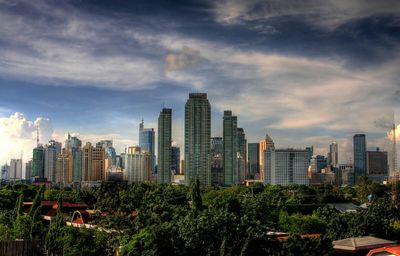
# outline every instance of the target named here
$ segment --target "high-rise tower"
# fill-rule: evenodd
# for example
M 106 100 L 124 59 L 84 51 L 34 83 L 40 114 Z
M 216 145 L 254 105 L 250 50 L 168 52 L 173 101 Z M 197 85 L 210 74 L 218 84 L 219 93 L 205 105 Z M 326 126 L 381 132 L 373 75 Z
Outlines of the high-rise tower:
M 232 111 L 228 110 L 224 111 L 223 122 L 223 160 L 224 182 L 224 186 L 231 186 L 239 183 L 238 164 L 237 158 L 238 146 L 237 121 L 237 117 L 232 115 Z
M 366 138 L 365 134 L 355 134 L 353 138 L 354 163 L 354 171 L 355 183 L 359 182 L 360 177 L 364 177 L 367 175 L 366 164 Z
M 159 115 L 158 122 L 158 156 L 157 175 L 157 179 L 158 183 L 171 183 L 171 159 L 172 151 L 171 153 L 172 131 L 172 127 L 171 123 L 172 119 L 172 110 L 167 108 L 163 108 Z
M 199 180 L 201 186 L 211 186 L 211 160 L 210 152 L 211 130 L 211 107 L 206 93 L 190 93 L 185 106 L 185 182 L 188 186 L 191 181 Z
M 260 165 L 260 175 L 259 179 L 262 180 L 266 180 L 268 184 L 270 181 L 270 177 L 265 177 L 265 165 L 264 167 L 265 160 L 265 156 L 264 152 L 268 150 L 274 150 L 275 148 L 274 142 L 271 137 L 267 134 L 266 133 L 266 137 L 259 142 L 259 147 Z

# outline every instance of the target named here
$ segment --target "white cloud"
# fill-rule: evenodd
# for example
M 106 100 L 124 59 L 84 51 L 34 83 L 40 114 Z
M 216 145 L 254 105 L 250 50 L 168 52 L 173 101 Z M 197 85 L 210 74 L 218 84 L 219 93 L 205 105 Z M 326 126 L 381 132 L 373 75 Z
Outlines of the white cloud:
M 400 11 L 400 5 L 399 1 L 393 0 L 378 1 L 370 0 L 354 0 L 350 1 L 342 0 L 309 0 L 305 1 L 289 0 L 282 1 L 276 0 L 250 0 L 246 1 L 236 0 L 223 0 L 215 2 L 215 16 L 217 21 L 224 24 L 235 24 L 244 21 L 260 21 L 280 16 L 302 16 L 302 18 L 307 19 L 315 25 L 331 29 L 348 21 L 353 19 L 357 19 L 374 15 L 386 15 L 384 14 L 398 15 Z
M 16 112 L 8 117 L 4 117 L 0 118 L 0 163 L 8 162 L 12 158 L 19 158 L 22 150 L 24 155 L 24 161 L 29 160 L 32 156 L 32 151 L 36 144 L 36 124 L 39 128 L 40 134 L 40 143 L 45 143 L 53 137 L 53 128 L 50 120 L 45 118 L 39 117 L 34 121 L 28 120 L 23 113 Z

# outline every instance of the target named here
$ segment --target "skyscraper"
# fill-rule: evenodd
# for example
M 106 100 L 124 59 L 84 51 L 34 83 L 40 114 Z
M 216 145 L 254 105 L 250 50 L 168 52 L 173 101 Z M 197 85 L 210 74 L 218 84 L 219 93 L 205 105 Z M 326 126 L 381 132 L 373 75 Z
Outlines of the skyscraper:
M 153 156 L 155 153 L 155 133 L 153 128 L 144 128 L 144 122 L 143 119 L 139 126 L 139 147 L 141 148 L 141 152 L 142 151 L 150 152 Z
M 265 166 L 264 164 L 265 172 L 265 178 L 264 182 L 267 184 L 282 185 L 286 186 L 290 184 L 294 184 L 307 185 L 309 184 L 307 173 L 308 167 L 310 163 L 309 154 L 309 150 L 285 149 L 274 149 L 270 148 L 264 152 Z
M 256 174 L 258 174 L 260 173 L 259 164 L 260 159 L 259 154 L 259 143 L 249 143 L 248 146 L 248 177 L 246 178 L 254 179 Z
M 32 160 L 28 160 L 30 161 L 26 162 L 25 167 L 25 180 L 30 180 L 32 172 Z
M 57 156 L 56 165 L 56 177 L 55 181 L 59 183 L 66 184 L 71 183 L 72 181 L 72 157 L 69 151 L 70 150 L 65 149 L 62 153 Z
M 188 186 L 191 181 L 198 179 L 203 187 L 211 185 L 211 166 L 210 145 L 211 135 L 210 137 L 211 129 L 211 107 L 206 93 L 190 93 L 187 101 L 185 105 L 185 182 Z
M 138 182 L 150 181 L 152 176 L 152 155 L 146 151 L 142 152 L 140 147 L 129 147 L 126 155 L 125 153 L 125 170 L 127 179 L 129 184 L 133 183 Z
M 332 142 L 329 147 L 328 160 L 328 165 L 332 165 L 330 166 L 337 168 L 338 166 L 338 146 L 336 142 Z
M 82 150 L 79 148 L 72 148 L 71 152 L 72 156 L 72 182 L 78 182 L 82 181 Z
M 264 161 L 264 156 L 265 156 L 264 152 L 268 150 L 274 150 L 275 148 L 274 143 L 271 137 L 267 134 L 266 135 L 265 139 L 260 140 L 259 145 L 260 166 L 260 175 L 259 179 L 262 180 L 267 180 L 269 184 L 270 180 L 270 177 L 265 177 L 264 170 L 265 170 L 264 165 L 265 159 Z
M 171 125 L 172 115 L 172 110 L 167 108 L 163 108 L 159 115 L 158 122 L 158 152 L 157 179 L 158 183 L 171 183 L 171 159 L 172 153 L 171 149 L 172 137 L 172 129 Z
M 327 159 L 325 156 L 321 155 L 316 155 L 312 156 L 310 164 L 311 170 L 311 172 L 316 173 L 321 173 L 321 170 L 327 167 Z
M 18 180 L 22 179 L 22 159 L 11 159 L 10 163 L 9 172 L 9 178 L 12 179 L 18 179 Z
M 37 147 L 33 149 L 32 169 L 32 173 L 31 177 L 33 177 L 36 179 L 43 179 L 44 177 L 44 158 L 45 160 L 44 150 L 43 146 L 39 145 Z
M 359 181 L 360 177 L 365 177 L 367 173 L 366 166 L 366 138 L 365 134 L 355 134 L 353 138 L 354 163 L 354 176 L 355 176 L 354 180 L 356 184 Z
M 87 142 L 85 146 L 82 149 L 82 181 L 105 181 L 106 178 L 105 173 L 106 169 L 105 168 L 105 152 L 104 148 L 100 147 L 93 147 L 91 143 Z
M 106 155 L 109 160 L 108 162 L 108 166 L 105 167 L 108 168 L 116 165 L 116 152 L 114 147 L 113 146 L 113 141 L 111 140 L 102 140 L 96 143 L 96 147 L 100 147 L 104 148 Z
M 172 172 L 176 175 L 179 175 L 180 173 L 180 148 L 176 146 L 172 146 L 171 149 L 171 168 Z
M 379 181 L 383 181 L 384 179 L 388 177 L 389 173 L 388 154 L 388 153 L 377 148 L 376 151 L 367 151 L 367 167 L 368 179 Z
M 221 137 L 212 137 L 211 140 L 211 153 L 213 156 L 218 155 L 222 156 L 223 154 L 223 138 Z
M 237 122 L 237 117 L 232 115 L 232 111 L 228 110 L 224 111 L 223 122 L 223 160 L 224 182 L 224 186 L 231 186 L 239 183 L 238 164 L 237 158 L 238 148 Z
M 57 157 L 60 153 L 57 152 L 58 149 L 56 148 L 54 144 L 49 144 L 51 145 L 46 145 L 44 150 L 45 158 L 44 156 L 45 163 L 44 168 L 45 172 L 45 176 L 49 182 L 56 182 L 56 171 L 57 161 Z
M 80 148 L 82 147 L 82 143 L 81 140 L 74 136 L 71 136 L 68 132 L 68 136 L 65 142 L 65 147 L 67 150 L 71 150 L 73 148 Z M 57 153 L 61 153 L 61 148 L 60 146 L 60 151 Z
M 247 173 L 247 163 L 246 165 L 247 157 L 247 141 L 245 135 L 244 129 L 242 128 L 237 128 L 238 150 L 237 158 L 238 160 L 238 167 L 239 183 L 241 183 L 246 179 Z

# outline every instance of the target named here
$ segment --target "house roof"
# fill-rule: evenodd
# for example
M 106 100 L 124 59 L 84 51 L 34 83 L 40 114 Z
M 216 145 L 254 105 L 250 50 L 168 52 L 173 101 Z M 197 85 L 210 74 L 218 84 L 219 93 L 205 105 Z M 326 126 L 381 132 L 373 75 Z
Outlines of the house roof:
M 393 255 L 394 256 L 400 256 L 400 245 L 397 245 L 393 246 L 387 246 L 379 248 L 374 249 L 370 251 L 367 255 L 368 256 L 389 256 Z
M 396 242 L 379 238 L 370 236 L 365 236 L 363 237 L 353 237 L 345 239 L 333 241 L 333 247 L 335 251 L 351 251 L 355 252 L 356 251 L 363 250 L 372 249 L 384 246 L 392 245 L 396 244 Z

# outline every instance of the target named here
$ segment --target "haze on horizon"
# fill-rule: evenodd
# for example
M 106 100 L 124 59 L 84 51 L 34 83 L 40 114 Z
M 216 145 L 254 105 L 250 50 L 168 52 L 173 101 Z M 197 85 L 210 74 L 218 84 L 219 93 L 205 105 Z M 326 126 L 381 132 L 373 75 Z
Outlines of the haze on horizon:
M 146 127 L 157 127 L 157 116 L 164 105 L 173 109 L 173 137 L 177 144 L 183 146 L 184 105 L 190 92 L 207 92 L 212 108 L 212 136 L 222 136 L 222 112 L 229 108 L 238 118 L 238 126 L 244 128 L 248 142 L 256 142 L 268 133 L 274 140 L 277 147 L 305 147 L 313 144 L 316 152 L 324 154 L 333 140 L 339 143 L 339 162 L 347 162 L 352 154 L 352 137 L 354 133 L 367 133 L 368 148 L 380 147 L 389 150 L 387 134 L 395 112 L 396 121 L 400 121 L 400 2 L 395 0 L 377 1 L 372 0 L 336 1 L 313 0 L 300 2 L 295 0 L 275 1 L 270 0 L 230 1 L 124 1 L 120 0 L 56 1 L 0 0 L 0 164 L 18 157 L 24 150 L 24 161 L 29 159 L 36 140 L 35 124 L 40 126 L 42 144 L 53 138 L 62 142 L 67 131 L 78 135 L 84 142 L 112 138 L 118 153 L 126 146 L 137 145 L 139 121 L 144 118 Z

